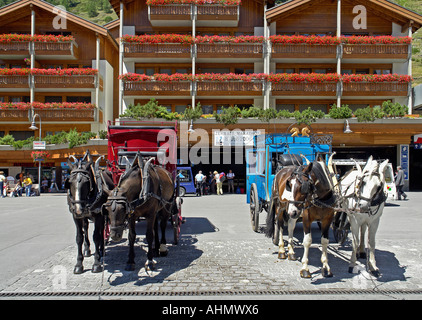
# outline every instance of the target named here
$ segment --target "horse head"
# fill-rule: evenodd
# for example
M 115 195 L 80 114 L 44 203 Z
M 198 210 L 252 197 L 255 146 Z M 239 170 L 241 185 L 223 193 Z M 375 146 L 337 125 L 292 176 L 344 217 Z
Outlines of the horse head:
M 107 215 L 110 222 L 110 237 L 112 241 L 121 241 L 126 221 L 134 209 L 137 200 L 141 201 L 140 199 L 143 183 L 143 178 L 142 169 L 138 161 L 134 161 L 131 167 L 127 169 L 121 177 L 118 186 L 111 191 L 104 182 L 104 190 L 108 195 L 108 201 L 103 205 L 102 210 L 103 215 Z
M 288 201 L 287 212 L 290 218 L 295 219 L 299 218 L 305 206 L 307 199 L 310 194 L 312 190 L 312 185 L 310 175 L 309 175 L 313 167 L 313 163 L 311 163 L 306 166 L 297 167 L 285 181 L 285 187 L 280 200 Z
M 89 201 L 95 191 L 95 186 L 93 170 L 93 160 L 88 150 L 86 152 L 82 159 L 78 159 L 73 156 L 69 156 L 68 163 L 71 171 L 69 176 L 65 182 L 65 188 L 68 189 L 68 202 L 70 211 L 78 218 L 82 218 L 86 214 L 88 214 L 88 209 Z M 70 159 L 76 160 L 73 163 Z

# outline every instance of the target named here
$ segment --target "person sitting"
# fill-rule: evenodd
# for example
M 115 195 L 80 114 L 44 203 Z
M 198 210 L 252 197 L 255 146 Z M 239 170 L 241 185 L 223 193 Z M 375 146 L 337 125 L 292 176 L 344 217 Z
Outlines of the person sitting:
M 18 181 L 15 186 L 12 190 L 10 194 L 10 197 L 19 197 L 17 196 L 21 197 L 22 195 L 23 188 L 22 187 L 20 181 Z

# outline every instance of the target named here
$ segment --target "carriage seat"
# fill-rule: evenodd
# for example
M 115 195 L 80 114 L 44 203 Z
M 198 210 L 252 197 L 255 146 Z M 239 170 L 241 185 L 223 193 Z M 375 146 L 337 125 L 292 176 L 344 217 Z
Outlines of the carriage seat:
M 290 166 L 294 165 L 303 164 L 303 161 L 301 156 L 296 154 L 280 154 L 278 157 L 278 161 L 283 167 L 286 166 Z

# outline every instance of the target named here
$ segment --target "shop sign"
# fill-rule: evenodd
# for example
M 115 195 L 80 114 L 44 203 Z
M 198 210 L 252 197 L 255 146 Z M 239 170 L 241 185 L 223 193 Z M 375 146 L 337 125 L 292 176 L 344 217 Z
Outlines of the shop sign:
M 46 142 L 44 141 L 33 141 L 33 149 L 36 150 L 45 150 L 46 148 Z
M 238 130 L 213 130 L 214 139 L 214 146 L 222 146 L 224 147 L 237 146 L 241 147 L 246 146 L 253 146 L 254 142 L 254 136 L 262 134 L 260 130 L 244 130 L 246 131 Z
M 404 179 L 407 180 L 409 179 L 409 145 L 400 145 L 400 164 L 402 169 L 404 173 Z

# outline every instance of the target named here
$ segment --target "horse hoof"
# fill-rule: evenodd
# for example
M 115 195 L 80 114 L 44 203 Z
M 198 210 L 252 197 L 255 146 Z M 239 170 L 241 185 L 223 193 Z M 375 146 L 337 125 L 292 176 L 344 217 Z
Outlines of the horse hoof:
M 278 259 L 282 259 L 283 260 L 287 259 L 287 257 L 285 253 L 279 253 L 278 255 Z
M 134 271 L 135 269 L 135 264 L 133 263 L 128 263 L 125 268 L 126 271 Z
M 322 268 L 321 271 L 323 277 L 325 278 L 329 278 L 333 277 L 333 275 L 331 271 L 325 268 Z
M 103 271 L 103 267 L 100 265 L 93 265 L 92 269 L 92 273 L 101 273 Z
M 91 252 L 88 248 L 88 250 L 85 250 L 83 253 L 84 257 L 90 257 L 91 256 Z
M 75 266 L 73 273 L 76 274 L 82 274 L 84 270 L 83 267 L 84 266 Z
M 309 270 L 301 270 L 300 273 L 301 278 L 311 278 L 311 274 L 310 274 Z
M 155 262 L 153 261 L 147 261 L 145 265 L 146 272 L 147 271 L 154 271 L 155 269 Z
M 371 270 L 370 272 L 372 276 L 373 276 L 377 278 L 381 277 L 379 276 L 381 275 L 379 270 Z
M 166 257 L 168 255 L 168 251 L 160 251 L 159 254 L 161 257 Z
M 292 261 L 296 261 L 297 259 L 294 253 L 292 254 L 288 254 L 288 260 Z

